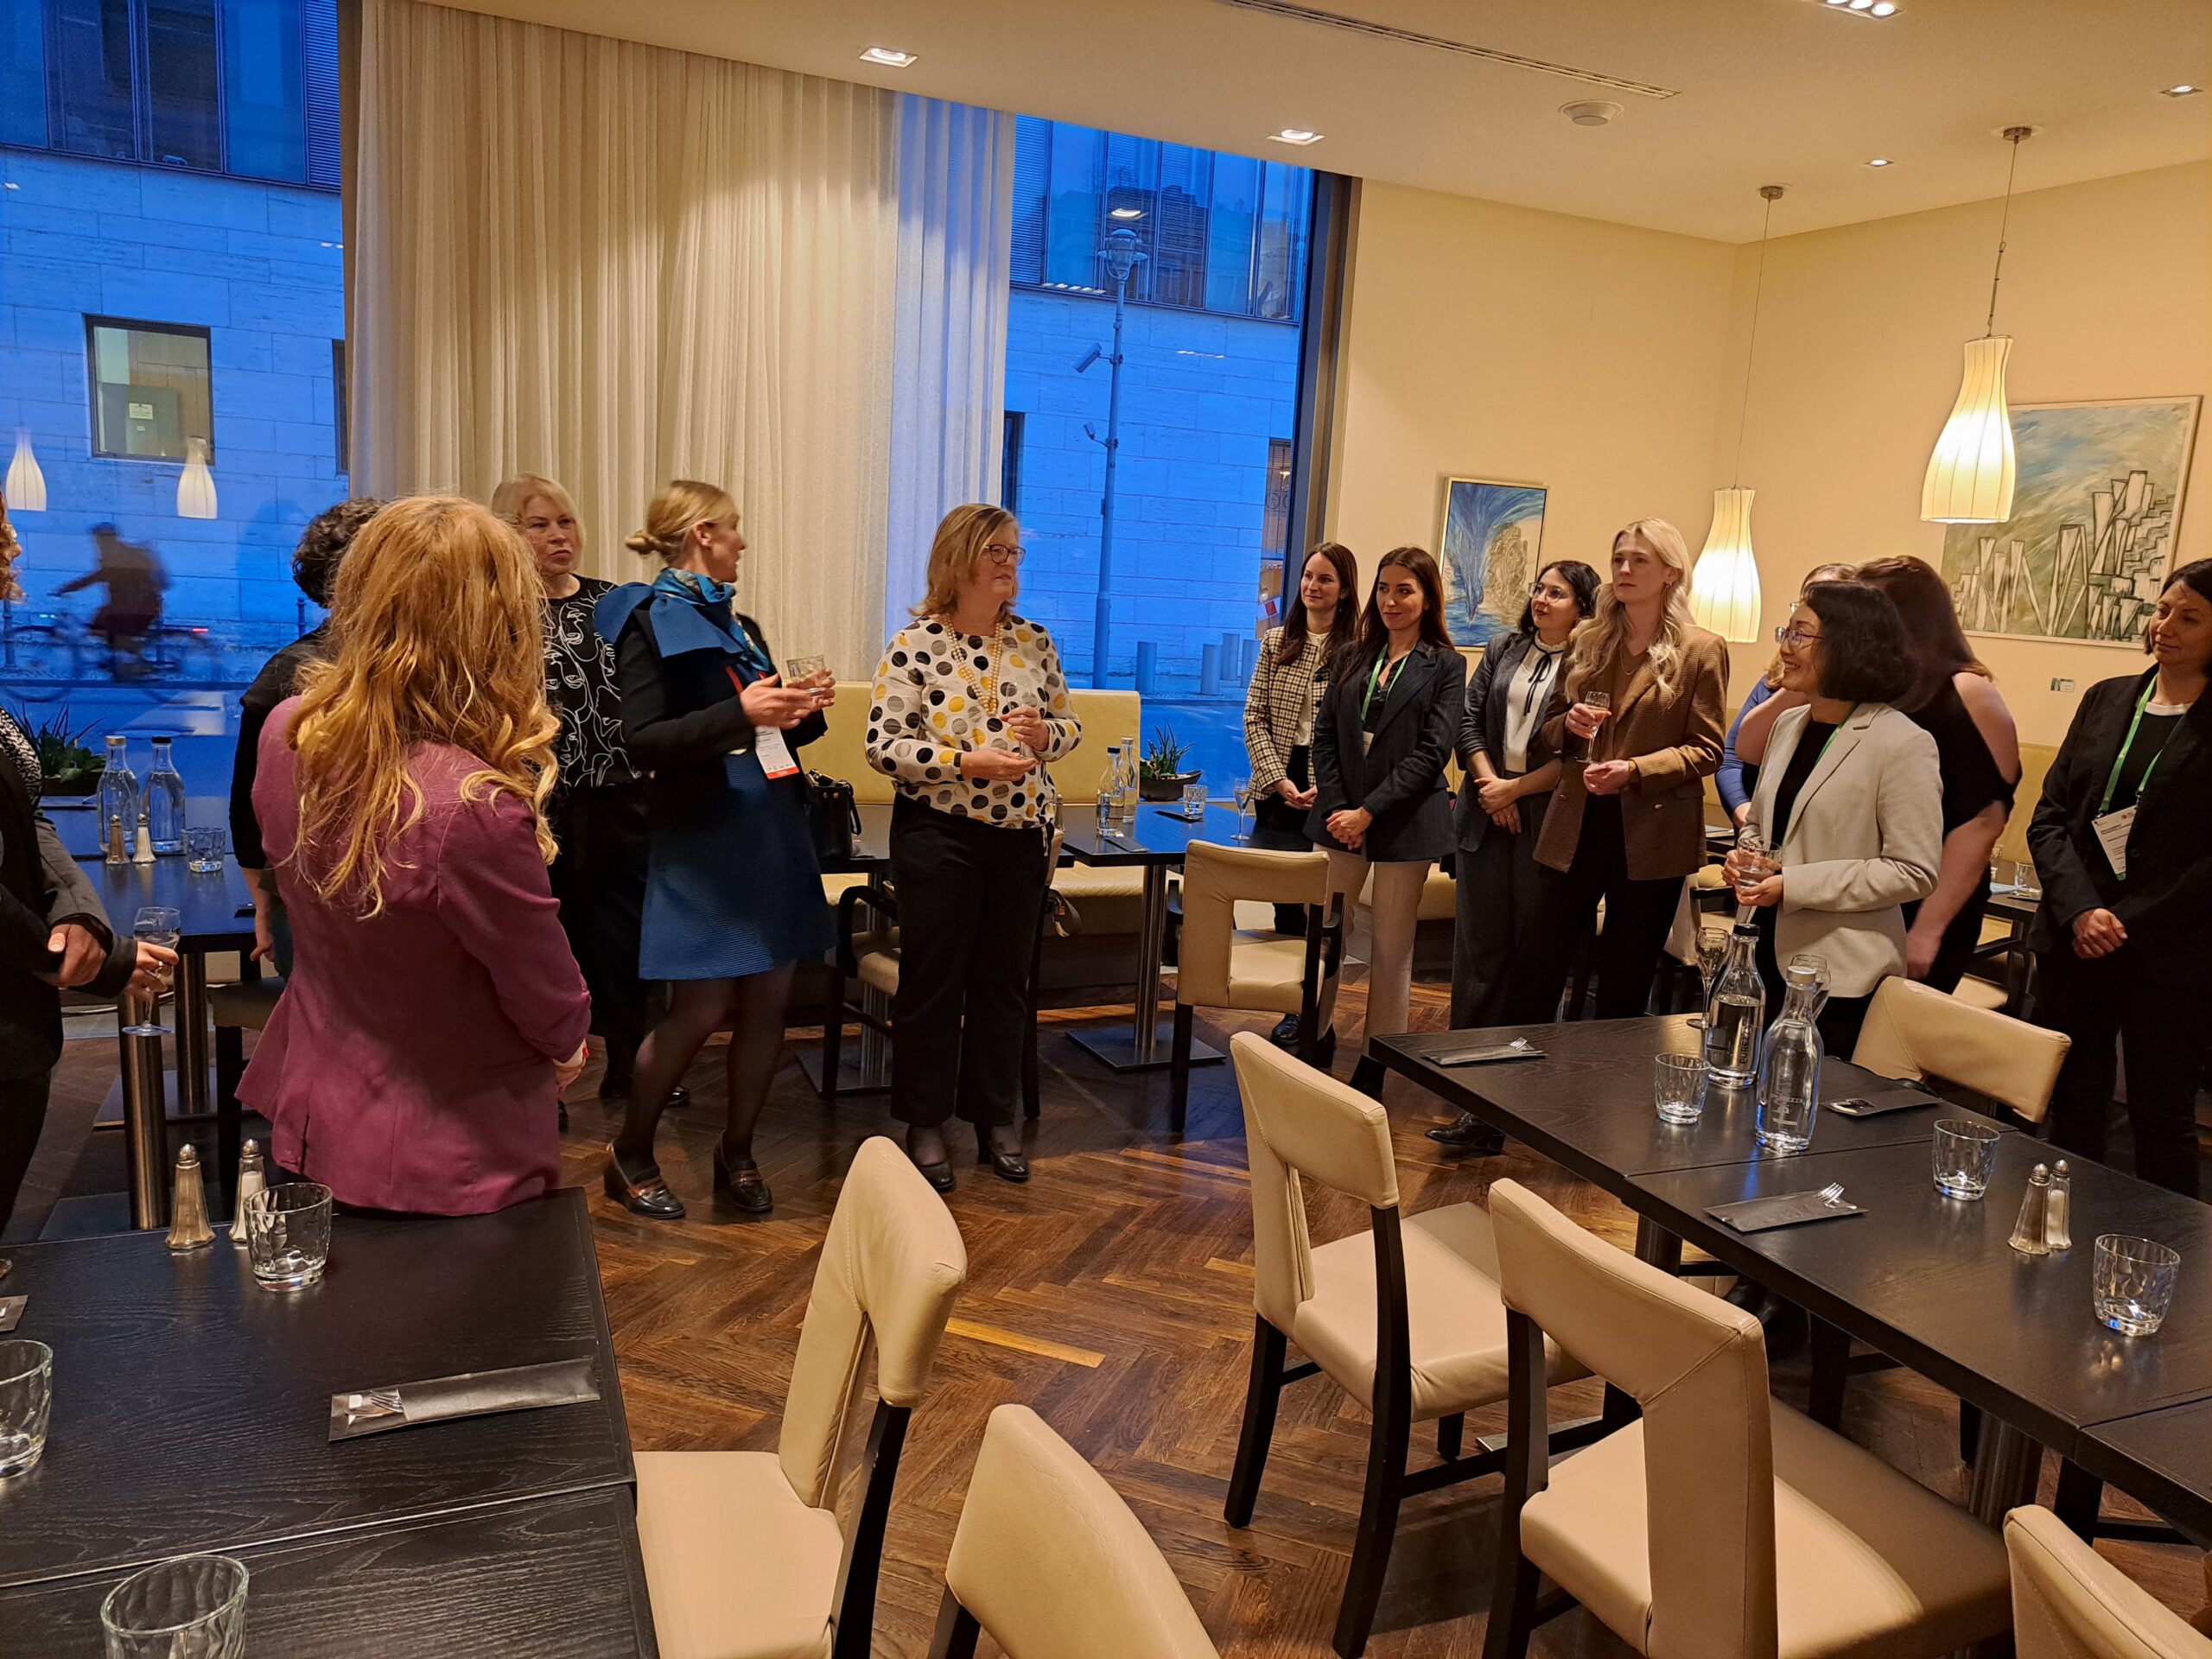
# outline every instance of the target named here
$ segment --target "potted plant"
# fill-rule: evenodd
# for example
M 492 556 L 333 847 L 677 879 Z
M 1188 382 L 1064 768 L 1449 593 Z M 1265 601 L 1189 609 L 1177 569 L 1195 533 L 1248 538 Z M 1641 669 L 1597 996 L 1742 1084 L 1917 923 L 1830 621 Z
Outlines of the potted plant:
M 90 727 L 71 728 L 66 707 L 52 718 L 35 725 L 19 714 L 16 723 L 29 735 L 36 749 L 43 779 L 43 794 L 53 797 L 88 797 L 98 791 L 105 761 L 105 754 L 90 749 L 79 741 Z
M 1140 798 L 1147 802 L 1179 802 L 1185 785 L 1200 779 L 1199 771 L 1182 769 L 1188 748 L 1176 739 L 1172 728 L 1164 724 L 1157 727 L 1142 758 L 1140 768 Z

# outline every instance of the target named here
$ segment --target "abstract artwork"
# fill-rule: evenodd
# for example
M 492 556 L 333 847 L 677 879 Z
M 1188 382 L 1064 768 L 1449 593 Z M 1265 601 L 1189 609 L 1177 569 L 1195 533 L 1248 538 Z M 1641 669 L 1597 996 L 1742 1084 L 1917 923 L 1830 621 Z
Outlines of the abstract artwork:
M 1446 622 L 1453 641 L 1461 647 L 1485 646 L 1495 635 L 1510 631 L 1518 622 L 1530 582 L 1538 571 L 1547 493 L 1542 486 L 1470 479 L 1446 479 L 1440 545 L 1446 593 Z
M 2175 547 L 2200 400 L 2188 397 L 2018 406 L 2012 412 L 2018 460 L 2012 518 L 2001 524 L 1954 524 L 1946 529 L 1942 565 L 1967 632 L 2034 639 L 2137 645 Z

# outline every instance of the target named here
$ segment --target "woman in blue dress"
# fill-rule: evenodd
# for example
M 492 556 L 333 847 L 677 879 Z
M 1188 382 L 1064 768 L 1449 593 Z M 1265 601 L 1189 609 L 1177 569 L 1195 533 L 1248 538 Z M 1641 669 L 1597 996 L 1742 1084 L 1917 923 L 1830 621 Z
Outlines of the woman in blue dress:
M 660 492 L 628 547 L 664 566 L 651 582 L 618 586 L 598 601 L 594 620 L 602 637 L 614 641 L 623 741 L 634 764 L 649 772 L 650 845 L 639 974 L 643 980 L 670 982 L 670 1007 L 639 1049 L 624 1122 L 608 1151 L 605 1190 L 637 1215 L 674 1220 L 686 1213 L 654 1161 L 654 1131 L 669 1095 L 710 1035 L 728 1023 L 728 1122 L 714 1155 L 715 1188 L 748 1212 L 766 1212 L 773 1199 L 752 1154 L 752 1135 L 778 1061 L 795 963 L 829 950 L 834 933 L 813 847 L 797 748 L 823 734 L 833 683 L 826 673 L 799 686 L 784 687 L 760 625 L 734 610 L 732 587 L 745 543 L 734 501 L 720 487 L 679 479 Z

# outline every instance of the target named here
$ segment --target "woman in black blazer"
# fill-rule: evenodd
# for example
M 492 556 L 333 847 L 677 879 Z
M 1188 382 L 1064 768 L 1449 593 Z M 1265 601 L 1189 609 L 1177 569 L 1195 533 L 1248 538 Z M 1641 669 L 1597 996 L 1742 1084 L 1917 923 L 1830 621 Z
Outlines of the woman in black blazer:
M 1407 1030 L 1413 950 L 1421 899 L 1430 869 L 1455 843 L 1444 778 L 1464 702 L 1467 669 L 1444 626 L 1442 583 L 1435 560 L 1422 549 L 1404 546 L 1383 556 L 1361 621 L 1357 648 L 1338 653 L 1337 668 L 1315 721 L 1313 749 L 1316 795 L 1306 832 L 1331 856 L 1330 887 L 1354 903 L 1373 869 L 1366 1034 L 1370 1038 Z M 1379 1063 L 1362 1058 L 1353 1084 L 1379 1097 L 1382 1076 Z
M 2044 893 L 2031 937 L 2039 970 L 2037 1019 L 2073 1039 L 2052 1100 L 2051 1140 L 2064 1149 L 2101 1159 L 2113 1093 L 2116 1039 L 2123 1040 L 2137 1173 L 2158 1185 L 2194 1196 L 2200 1182 L 2192 1107 L 2212 1028 L 2212 974 L 2207 974 L 2205 942 L 2212 923 L 2212 706 L 2202 697 L 2212 662 L 2212 560 L 2197 560 L 2169 575 L 2145 632 L 2152 671 L 2095 684 L 2085 696 L 2047 778 L 2028 836 Z

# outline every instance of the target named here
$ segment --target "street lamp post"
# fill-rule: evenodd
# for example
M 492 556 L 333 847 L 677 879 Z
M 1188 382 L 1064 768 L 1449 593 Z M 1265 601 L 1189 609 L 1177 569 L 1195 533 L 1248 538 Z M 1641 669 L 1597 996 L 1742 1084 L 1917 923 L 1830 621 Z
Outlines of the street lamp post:
M 1116 287 L 1111 353 L 1104 358 L 1110 370 L 1107 434 L 1103 440 L 1086 423 L 1085 435 L 1103 445 L 1106 456 L 1102 510 L 1101 546 L 1094 628 L 1093 685 L 1105 687 L 1111 622 L 1112 553 L 1118 449 L 1119 404 L 1123 362 L 1122 336 L 1128 283 L 1135 268 L 1147 258 L 1139 249 L 1136 232 L 1124 227 L 1110 232 L 1098 254 Z M 1096 346 L 1076 366 L 1083 373 L 1102 356 Z

